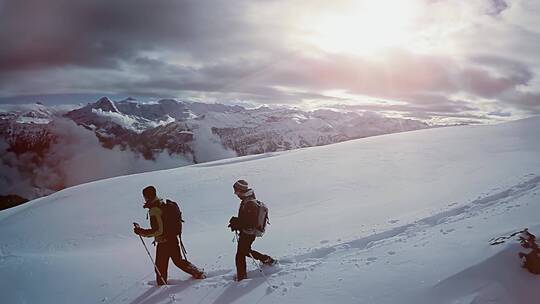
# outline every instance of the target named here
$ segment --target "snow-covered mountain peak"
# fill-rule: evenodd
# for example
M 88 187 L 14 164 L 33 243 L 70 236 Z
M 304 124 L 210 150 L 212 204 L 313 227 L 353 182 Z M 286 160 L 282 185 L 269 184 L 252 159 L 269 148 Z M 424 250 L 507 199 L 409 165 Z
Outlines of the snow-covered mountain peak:
M 114 102 L 112 101 L 107 97 L 103 97 L 93 104 L 89 104 L 90 107 L 94 109 L 99 109 L 103 111 L 119 113 L 119 111 L 116 106 Z

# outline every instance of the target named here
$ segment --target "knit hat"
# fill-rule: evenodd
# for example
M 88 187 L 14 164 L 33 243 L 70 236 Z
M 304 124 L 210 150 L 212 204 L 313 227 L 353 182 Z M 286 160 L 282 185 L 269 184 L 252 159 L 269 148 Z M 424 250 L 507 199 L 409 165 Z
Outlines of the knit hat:
M 239 180 L 234 183 L 233 188 L 235 191 L 236 192 L 245 192 L 249 189 L 248 184 L 248 182 L 244 180 Z

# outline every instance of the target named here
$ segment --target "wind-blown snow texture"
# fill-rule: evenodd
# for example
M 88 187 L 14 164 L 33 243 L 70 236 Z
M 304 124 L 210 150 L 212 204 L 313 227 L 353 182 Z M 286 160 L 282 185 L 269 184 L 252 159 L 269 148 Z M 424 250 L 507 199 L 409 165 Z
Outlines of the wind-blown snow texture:
M 517 253 L 521 250 L 515 242 L 489 247 L 489 238 L 527 227 L 534 233 L 540 233 L 540 144 L 537 131 L 540 127 L 540 117 L 501 125 L 440 128 L 380 136 L 320 147 L 231 159 L 168 170 L 114 178 L 68 188 L 52 195 L 0 213 L 0 288 L 3 303 L 379 303 L 539 303 L 536 291 L 540 278 L 521 269 Z M 209 279 L 195 281 L 170 265 L 171 287 L 155 288 L 152 268 L 139 240 L 132 232 L 131 221 L 146 223 L 140 190 L 150 184 L 155 184 L 161 196 L 179 201 L 185 218 L 184 241 L 191 261 L 209 272 Z M 248 261 L 249 279 L 239 283 L 233 281 L 235 244 L 226 226 L 230 216 L 236 212 L 238 202 L 232 194 L 232 183 L 239 178 L 248 179 L 259 198 L 269 206 L 271 223 L 265 236 L 254 243 L 254 247 L 279 259 L 280 265 L 263 269 L 274 288 L 267 286 L 257 268 Z

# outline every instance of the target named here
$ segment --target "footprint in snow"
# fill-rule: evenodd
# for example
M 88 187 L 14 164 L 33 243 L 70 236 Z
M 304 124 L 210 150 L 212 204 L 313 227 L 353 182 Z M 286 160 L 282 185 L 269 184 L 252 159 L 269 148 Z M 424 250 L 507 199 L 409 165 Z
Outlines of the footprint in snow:
M 394 251 L 388 251 L 387 254 L 391 255 L 395 255 L 397 253 Z
M 297 281 L 292 284 L 296 287 L 300 287 L 302 284 L 302 282 Z
M 400 221 L 396 219 L 392 219 L 394 220 L 389 220 L 388 223 L 393 224 L 397 223 Z
M 329 240 L 322 240 L 321 239 L 320 244 L 324 244 L 329 243 Z
M 453 228 L 450 229 L 444 230 L 445 229 L 440 229 L 440 232 L 445 235 L 450 233 L 456 230 Z
M 368 257 L 366 260 L 368 261 L 364 264 L 369 265 L 377 260 L 377 257 Z

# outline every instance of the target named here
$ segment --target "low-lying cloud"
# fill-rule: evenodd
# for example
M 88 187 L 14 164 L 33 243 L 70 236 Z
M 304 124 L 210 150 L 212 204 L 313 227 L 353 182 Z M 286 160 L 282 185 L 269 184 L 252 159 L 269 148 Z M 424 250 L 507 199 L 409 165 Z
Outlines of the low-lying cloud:
M 194 138 L 193 149 L 196 156 L 196 160 L 198 163 L 203 162 L 207 162 L 222 159 L 236 157 L 238 153 L 223 146 L 220 138 L 216 135 L 212 133 L 211 129 L 206 126 L 200 125 L 193 130 L 194 134 Z
M 2 171 L 0 178 L 0 194 L 17 194 L 28 198 L 32 198 L 59 190 L 63 188 L 104 178 L 183 166 L 192 163 L 190 158 L 176 155 L 171 155 L 165 151 L 155 156 L 155 160 L 148 160 L 128 149 L 121 149 L 117 147 L 110 149 L 102 147 L 94 133 L 66 119 L 54 120 L 51 131 L 57 135 L 58 140 L 52 144 L 47 152 L 41 157 L 31 151 L 18 155 L 8 151 L 9 145 L 4 141 L 0 141 L 0 167 Z

